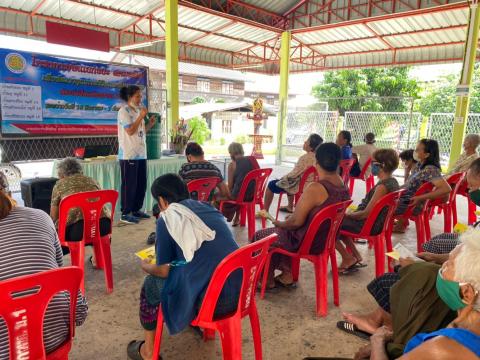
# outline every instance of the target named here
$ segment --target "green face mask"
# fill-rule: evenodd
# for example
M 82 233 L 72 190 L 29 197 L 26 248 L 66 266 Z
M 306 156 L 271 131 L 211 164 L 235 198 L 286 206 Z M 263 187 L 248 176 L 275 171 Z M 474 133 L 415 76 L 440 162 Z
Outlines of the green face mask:
M 478 206 L 480 206 L 480 189 L 478 189 L 469 193 L 469 196 L 472 202 L 476 204 Z
M 453 281 L 449 281 L 442 278 L 441 270 L 438 271 L 436 285 L 437 292 L 439 296 L 448 307 L 452 310 L 456 311 L 467 306 L 464 304 L 460 296 L 460 283 Z

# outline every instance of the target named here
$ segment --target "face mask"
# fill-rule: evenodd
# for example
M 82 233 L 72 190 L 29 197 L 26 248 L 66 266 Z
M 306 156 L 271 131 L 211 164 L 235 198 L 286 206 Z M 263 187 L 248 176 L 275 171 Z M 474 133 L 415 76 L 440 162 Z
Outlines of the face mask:
M 440 269 L 437 275 L 436 286 L 437 292 L 439 296 L 443 301 L 451 310 L 456 311 L 466 307 L 466 304 L 462 300 L 460 296 L 460 283 L 443 279 Z
M 414 152 L 413 154 L 413 158 L 416 162 L 420 162 L 421 161 L 419 157 L 418 156 L 417 152 Z
M 478 206 L 480 206 L 480 189 L 477 189 L 477 190 L 469 192 L 469 196 L 471 201 Z
M 371 167 L 371 172 L 374 176 L 378 176 L 379 173 L 381 169 L 380 165 L 376 164 L 372 164 Z

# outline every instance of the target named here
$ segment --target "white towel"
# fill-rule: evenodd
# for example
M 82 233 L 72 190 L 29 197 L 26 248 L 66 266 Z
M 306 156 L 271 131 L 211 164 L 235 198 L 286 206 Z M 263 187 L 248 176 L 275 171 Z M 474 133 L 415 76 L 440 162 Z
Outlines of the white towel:
M 209 241 L 214 240 L 216 234 L 214 230 L 210 229 L 197 215 L 188 208 L 178 203 L 171 203 L 165 211 L 161 212 L 161 216 L 164 220 L 169 233 L 181 249 L 186 261 L 189 262 L 192 260 L 195 251 L 199 249 L 204 241 Z

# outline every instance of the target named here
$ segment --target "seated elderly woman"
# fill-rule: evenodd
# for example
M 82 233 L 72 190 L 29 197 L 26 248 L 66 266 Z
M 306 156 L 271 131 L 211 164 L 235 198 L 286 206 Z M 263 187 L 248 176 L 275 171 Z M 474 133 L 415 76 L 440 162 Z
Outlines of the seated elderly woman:
M 435 271 L 416 271 L 410 279 L 410 283 L 402 284 L 403 278 L 392 288 L 392 329 L 384 325 L 375 331 L 370 339 L 371 344 L 368 348 L 364 348 L 356 354 L 355 359 L 371 358 L 372 359 L 387 360 L 392 357 L 402 359 L 460 359 L 471 360 L 480 358 L 480 303 L 478 294 L 480 290 L 480 264 L 477 260 L 480 256 L 480 230 L 471 229 L 461 236 L 461 243 L 451 252 L 447 261 Z M 418 298 L 423 296 L 431 288 L 435 288 L 435 293 L 430 296 L 439 298 L 447 309 L 454 313 L 453 319 L 447 327 L 441 325 L 439 314 L 446 312 L 438 307 L 438 301 L 418 301 Z M 402 334 L 404 339 L 408 338 L 403 349 L 403 355 L 398 352 L 399 348 L 398 339 L 398 333 Z M 426 277 L 428 286 L 418 287 L 411 284 L 422 277 Z M 414 263 L 405 267 L 405 272 L 410 272 L 413 267 L 432 265 L 427 263 L 422 264 Z M 394 311 L 394 304 L 403 308 L 403 315 Z M 417 324 L 417 327 L 406 326 L 405 318 Z M 402 294 L 393 293 L 399 288 L 403 290 Z M 391 349 L 398 350 L 392 354 Z M 428 319 L 424 316 L 429 313 Z M 444 317 L 443 322 L 448 318 Z
M 450 186 L 441 175 L 441 171 L 438 142 L 431 139 L 422 139 L 417 144 L 414 154 L 414 158 L 418 161 L 417 165 L 412 171 L 410 176 L 402 187 L 405 191 L 400 198 L 398 206 L 395 215 L 403 215 L 406 211 L 409 205 L 416 206 L 413 212 L 415 216 L 420 212 L 424 201 L 440 198 L 447 198 L 451 190 Z M 435 190 L 419 196 L 414 196 L 417 190 L 426 182 L 432 183 Z M 400 233 L 404 233 L 409 221 L 400 218 L 394 228 L 394 232 Z
M 255 235 L 256 241 L 274 233 L 278 233 L 278 240 L 271 246 L 282 248 L 292 252 L 298 251 L 306 233 L 315 215 L 322 209 L 332 204 L 345 201 L 350 199 L 349 192 L 337 172 L 341 156 L 340 147 L 333 143 L 325 143 L 317 147 L 315 154 L 316 160 L 316 167 L 319 178 L 319 182 L 312 182 L 304 191 L 292 215 L 284 221 L 272 221 L 275 227 L 258 231 Z M 276 285 L 289 286 L 294 284 L 291 269 L 291 258 L 278 254 L 273 255 L 268 275 L 267 289 L 273 289 Z M 324 224 L 319 230 L 310 250 L 311 254 L 318 254 L 324 250 L 328 231 L 328 224 Z M 281 275 L 274 277 L 274 273 L 277 269 L 282 271 Z
M 8 190 L 8 185 L 4 175 L 0 172 L 0 281 L 58 268 L 63 266 L 63 257 L 58 237 L 53 223 L 49 216 L 41 210 L 17 206 Z M 65 294 L 58 294 L 53 297 L 47 309 L 43 325 L 43 341 L 47 354 L 55 350 L 63 344 L 67 338 L 69 330 L 68 320 L 70 300 Z M 4 321 L 0 317 L 0 359 L 9 359 L 9 341 L 8 332 Z M 76 326 L 82 325 L 87 315 L 88 308 L 85 298 L 79 293 L 76 304 Z
M 393 176 L 393 172 L 398 168 L 399 160 L 398 156 L 395 150 L 391 149 L 381 149 L 375 151 L 372 156 L 372 174 L 378 177 L 378 182 L 367 194 L 361 202 L 356 211 L 346 214 L 341 226 L 341 230 L 345 230 L 354 233 L 359 233 L 377 202 L 388 193 L 399 190 L 399 185 L 397 181 Z M 339 273 L 344 275 L 358 271 L 359 268 L 365 266 L 362 262 L 362 258 L 355 246 L 352 238 L 344 236 L 339 238 L 347 245 L 348 252 L 340 241 L 337 241 L 336 247 L 342 257 L 342 262 L 339 268 Z M 383 209 L 378 216 L 372 229 L 372 235 L 380 234 L 383 229 L 388 209 Z
M 70 195 L 83 192 L 102 190 L 95 180 L 87 176 L 83 175 L 81 165 L 77 159 L 73 158 L 66 158 L 59 163 L 57 168 L 59 180 L 56 183 L 53 189 L 52 194 L 50 216 L 56 223 L 59 216 L 59 206 L 62 199 Z M 80 209 L 76 208 L 70 210 L 68 214 L 66 232 L 65 237 L 66 241 L 81 241 L 83 237 L 83 216 Z M 110 232 L 111 228 L 110 212 L 104 207 L 100 221 L 100 235 L 105 236 Z M 64 248 L 64 252 L 69 250 Z
M 221 172 L 215 165 L 205 159 L 203 150 L 201 146 L 193 141 L 187 144 L 185 151 L 185 155 L 187 159 L 187 163 L 183 164 L 179 171 L 179 175 L 185 183 L 195 180 L 205 178 L 210 178 L 217 177 L 220 181 L 217 186 L 220 197 L 228 197 L 228 189 Z
M 448 175 L 460 172 L 464 172 L 467 171 L 473 161 L 477 159 L 479 156 L 477 149 L 480 144 L 480 135 L 476 134 L 468 134 L 465 138 L 463 144 L 464 152 L 460 156 L 448 173 Z
M 299 158 L 294 168 L 287 174 L 280 179 L 272 180 L 269 183 L 265 195 L 264 205 L 267 212 L 269 210 L 273 200 L 274 194 L 287 193 L 288 201 L 288 205 L 279 209 L 281 211 L 292 213 L 293 209 L 294 196 L 299 190 L 300 181 L 302 176 L 307 169 L 315 165 L 315 150 L 324 140 L 317 134 L 311 134 L 303 145 L 303 149 L 306 153 Z M 307 181 L 305 185 L 307 185 L 314 180 L 312 175 Z
M 228 151 L 232 160 L 228 167 L 228 180 L 229 200 L 236 200 L 240 192 L 244 180 L 247 174 L 251 171 L 259 168 L 258 162 L 252 156 L 244 156 L 244 150 L 241 144 L 234 142 L 228 146 Z M 229 222 L 233 220 L 232 226 L 238 226 L 240 214 L 235 205 L 226 203 L 223 208 L 223 213 Z M 247 189 L 246 196 L 246 200 L 249 200 L 253 198 L 255 188 L 255 184 L 252 182 Z
M 151 189 L 153 197 L 158 201 L 161 213 L 156 226 L 156 264 L 151 264 L 148 259 L 142 262 L 141 267 L 148 275 L 145 279 L 140 296 L 140 321 L 145 331 L 145 341 L 132 341 L 128 346 L 128 355 L 131 360 L 152 359 L 157 316 L 160 306 L 167 326 L 171 334 L 177 334 L 189 325 L 196 315 L 210 280 L 217 266 L 226 256 L 235 251 L 238 247 L 224 218 L 215 208 L 206 203 L 189 199 L 188 189 L 180 177 L 174 174 L 167 174 L 155 179 Z M 241 283 L 241 272 L 234 272 L 225 283 L 215 311 L 216 318 L 236 311 Z M 184 234 L 192 234 L 185 238 Z

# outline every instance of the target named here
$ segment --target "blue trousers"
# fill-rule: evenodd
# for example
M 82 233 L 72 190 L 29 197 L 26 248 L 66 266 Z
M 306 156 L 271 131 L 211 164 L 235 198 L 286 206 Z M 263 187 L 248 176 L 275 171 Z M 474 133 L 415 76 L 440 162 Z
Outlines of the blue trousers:
M 121 211 L 123 216 L 142 209 L 145 196 L 147 184 L 147 164 L 146 160 L 120 160 L 121 180 Z

